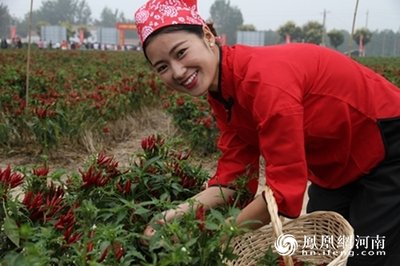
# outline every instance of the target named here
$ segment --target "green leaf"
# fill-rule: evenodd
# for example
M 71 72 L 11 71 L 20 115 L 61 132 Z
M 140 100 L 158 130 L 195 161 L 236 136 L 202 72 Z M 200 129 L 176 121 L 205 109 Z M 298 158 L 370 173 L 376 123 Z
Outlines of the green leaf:
M 56 169 L 51 175 L 51 179 L 53 180 L 57 180 L 57 181 L 61 180 L 61 176 L 62 177 L 68 172 L 64 169 Z
M 211 209 L 210 212 L 212 216 L 216 218 L 219 222 L 224 223 L 225 223 L 225 218 L 221 212 L 217 210 L 213 209 Z
M 139 207 L 141 208 L 135 208 L 135 209 L 134 213 L 138 215 L 143 216 L 144 214 L 148 214 L 150 211 L 150 210 L 143 208 Z
M 31 265 L 24 256 L 24 255 L 20 253 L 18 254 L 13 252 L 9 252 L 2 260 L 3 261 L 1 262 L 5 264 L 3 265 L 13 266 L 27 266 Z
M 143 254 L 139 252 L 135 249 L 134 249 L 130 251 L 130 254 L 134 255 L 133 256 L 142 260 L 145 261 L 146 259 L 143 255 Z
M 269 265 L 273 266 L 275 265 L 279 265 L 279 255 L 273 251 L 271 247 L 269 247 L 267 251 L 265 253 L 263 257 L 258 261 L 257 265 L 260 266 L 265 265 Z
M 19 229 L 15 221 L 11 218 L 7 216 L 4 220 L 4 231 L 7 237 L 18 247 L 19 247 L 20 237 L 19 233 Z
M 135 207 L 135 203 L 134 201 L 130 201 L 126 200 L 123 198 L 119 198 L 120 201 L 125 204 L 125 206 L 129 208 L 133 208 Z
M 206 221 L 206 223 L 205 224 L 207 229 L 210 230 L 216 231 L 220 229 L 220 225 L 213 222 Z
M 194 238 L 185 243 L 186 248 L 187 247 L 191 247 L 191 246 L 196 244 L 198 241 L 198 237 Z

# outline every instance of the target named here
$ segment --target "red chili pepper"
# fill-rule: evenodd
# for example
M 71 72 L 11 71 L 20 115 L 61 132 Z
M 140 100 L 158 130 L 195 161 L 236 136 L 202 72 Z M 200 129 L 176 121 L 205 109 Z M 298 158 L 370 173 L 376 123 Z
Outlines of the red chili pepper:
M 47 110 L 43 108 L 36 108 L 35 107 L 34 112 L 38 118 L 42 119 L 46 118 L 47 114 Z
M 124 189 L 121 184 L 119 180 L 116 184 L 117 190 L 121 193 L 125 192 L 124 191 Z
M 43 209 L 44 209 L 43 204 L 43 195 L 41 192 L 35 195 L 32 191 L 28 191 L 25 195 L 24 200 L 23 198 L 23 203 L 27 208 L 30 213 L 30 218 L 33 222 L 41 218 L 43 218 L 44 214 Z
M 6 169 L 5 168 L 3 172 L 1 168 L 0 169 L 0 182 L 4 184 L 7 190 L 8 189 L 14 188 L 16 187 L 23 183 L 24 178 L 22 174 L 14 172 L 13 173 L 10 165 L 8 165 Z
M 120 243 L 118 242 L 113 242 L 113 251 L 117 261 L 119 262 L 122 257 L 124 254 L 124 249 Z
M 108 179 L 104 177 L 102 172 L 100 171 L 95 170 L 95 168 L 92 164 L 86 172 L 81 172 L 83 171 L 79 170 L 80 173 L 83 181 L 82 188 L 87 188 L 93 186 L 104 186 L 108 181 Z
M 113 157 L 108 157 L 102 152 L 98 154 L 97 161 L 96 161 L 99 168 L 104 169 L 107 174 L 109 178 L 111 178 L 115 177 L 120 174 L 120 172 L 117 168 L 119 163 L 116 161 L 114 161 Z
M 185 103 L 185 99 L 182 97 L 178 97 L 180 98 L 176 99 L 176 105 L 179 106 L 183 106 Z
M 91 252 L 92 250 L 93 252 L 94 246 L 94 245 L 92 241 L 89 241 L 87 244 L 87 253 Z
M 66 214 L 62 215 L 56 223 L 55 226 L 58 229 L 71 229 L 75 222 L 76 221 L 74 213 L 72 208 L 70 208 Z
M 108 254 L 110 247 L 111 246 L 107 246 L 102 252 L 100 258 L 96 261 L 99 263 L 103 262 L 106 258 Z
M 45 177 L 47 176 L 49 172 L 49 168 L 45 167 L 41 167 L 39 168 L 33 169 L 33 174 L 39 177 Z
M 67 241 L 69 238 L 72 232 L 73 228 L 73 226 L 70 226 L 66 228 L 63 233 L 64 239 Z
M 110 163 L 111 160 L 112 162 L 112 158 L 106 156 L 104 152 L 100 152 L 98 155 L 97 160 L 97 164 L 100 165 L 106 165 Z
M 25 206 L 29 206 L 27 205 L 30 204 L 31 200 L 32 202 L 33 192 L 31 191 L 27 191 L 24 196 L 24 198 L 22 202 Z
M 201 205 L 197 208 L 196 213 L 196 218 L 199 222 L 198 226 L 201 231 L 203 231 L 205 227 L 205 210 L 203 205 Z
M 67 240 L 67 244 L 72 244 L 80 240 L 83 234 L 84 233 L 75 233 L 71 235 Z
M 124 187 L 124 192 L 125 194 L 129 194 L 131 191 L 131 180 L 127 180 Z

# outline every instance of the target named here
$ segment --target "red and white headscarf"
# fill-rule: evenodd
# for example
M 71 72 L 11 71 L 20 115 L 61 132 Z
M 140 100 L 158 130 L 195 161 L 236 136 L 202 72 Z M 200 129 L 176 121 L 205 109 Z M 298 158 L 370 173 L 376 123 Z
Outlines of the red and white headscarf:
M 135 12 L 135 21 L 139 38 L 142 45 L 149 35 L 158 29 L 167 26 L 178 24 L 203 25 L 206 24 L 197 11 L 197 0 L 150 0 Z

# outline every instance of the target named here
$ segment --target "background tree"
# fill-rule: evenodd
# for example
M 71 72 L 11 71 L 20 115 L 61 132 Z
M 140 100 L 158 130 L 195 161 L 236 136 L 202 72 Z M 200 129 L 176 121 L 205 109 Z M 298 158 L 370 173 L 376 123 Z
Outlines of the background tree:
M 91 10 L 86 1 L 87 0 L 48 0 L 43 2 L 41 6 L 37 10 L 33 10 L 32 15 L 32 29 L 36 31 L 40 36 L 40 30 L 41 26 L 46 25 L 61 25 L 61 23 L 66 21 L 73 25 L 90 25 L 92 22 L 91 14 Z M 17 34 L 21 36 L 26 36 L 28 32 L 29 13 L 27 13 L 22 20 L 16 20 L 17 30 Z
M 272 45 L 276 44 L 280 42 L 280 35 L 276 32 L 278 31 L 268 30 L 266 31 L 264 31 L 265 37 L 264 44 L 267 45 Z
M 245 24 L 240 26 L 239 26 L 238 30 L 243 31 L 256 31 L 256 27 L 252 24 Z
M 75 17 L 75 24 L 89 25 L 92 21 L 91 14 L 92 16 L 92 12 L 86 0 L 81 0 L 83 1 L 78 1 L 76 7 L 77 7 Z
M 88 5 L 85 0 L 80 1 L 78 0 L 49 0 L 44 2 L 43 2 L 37 13 L 38 19 L 41 21 L 45 21 L 52 25 L 58 25 L 60 22 L 67 21 L 72 24 L 85 24 L 90 21 L 90 17 L 91 11 Z M 86 16 L 89 15 L 89 17 Z
M 318 44 L 318 45 L 321 44 L 322 40 L 322 37 L 324 32 L 324 28 L 322 24 L 316 21 L 310 21 L 304 25 L 302 29 L 304 40 L 304 42 Z
M 356 30 L 353 36 L 353 40 L 355 41 L 358 46 L 360 42 L 360 38 L 362 38 L 364 46 L 368 43 L 369 43 L 372 37 L 372 32 L 370 31 L 366 28 L 361 28 Z
M 125 17 L 123 13 L 118 11 L 118 9 L 117 8 L 114 12 L 111 8 L 105 7 L 104 7 L 100 15 L 100 20 L 99 20 L 94 23 L 98 26 L 107 27 L 115 27 L 116 23 L 119 22 L 124 22 L 126 21 Z
M 12 22 L 12 18 L 10 14 L 9 13 L 8 7 L 0 3 L 0 38 L 5 38 L 9 37 L 9 28 Z
M 280 37 L 281 37 L 281 41 L 287 40 L 286 39 L 289 35 L 291 42 L 301 42 L 302 40 L 302 29 L 296 25 L 293 21 L 288 21 L 283 25 L 279 27 L 277 31 Z
M 371 32 L 373 37 L 368 43 L 366 49 L 368 51 L 368 55 L 383 56 L 400 56 L 400 29 L 396 32 L 387 29 L 385 30 Z
M 344 42 L 344 34 L 339 30 L 334 29 L 327 33 L 329 40 L 330 44 L 336 49 Z
M 240 27 L 243 23 L 243 17 L 241 11 L 236 7 L 230 5 L 230 1 L 222 0 L 216 0 L 210 8 L 211 19 L 212 19 L 215 28 L 218 34 L 221 35 L 225 34 L 226 38 L 227 44 L 236 44 L 236 33 Z

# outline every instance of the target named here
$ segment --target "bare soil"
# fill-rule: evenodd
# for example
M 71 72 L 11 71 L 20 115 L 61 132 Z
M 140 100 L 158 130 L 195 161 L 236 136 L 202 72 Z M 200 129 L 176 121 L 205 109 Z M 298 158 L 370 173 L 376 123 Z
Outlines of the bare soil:
M 111 141 L 106 145 L 97 142 L 89 132 L 80 142 L 82 146 L 66 146 L 58 149 L 47 157 L 47 164 L 50 170 L 61 168 L 70 171 L 76 171 L 81 167 L 90 156 L 98 152 L 103 151 L 109 156 L 113 156 L 120 166 L 128 166 L 134 156 L 141 151 L 141 140 L 144 138 L 153 134 L 159 134 L 167 138 L 176 135 L 176 130 L 172 124 L 171 119 L 164 110 L 152 109 L 144 109 L 132 116 L 123 119 L 110 127 L 110 134 L 113 136 Z M 43 165 L 43 156 L 37 154 L 38 152 L 31 149 L 22 149 L 20 148 L 5 155 L 0 155 L 0 167 L 2 169 L 8 165 L 12 167 L 19 166 L 32 166 Z

